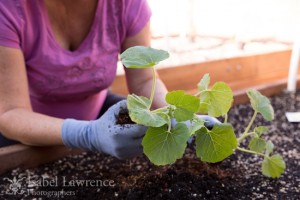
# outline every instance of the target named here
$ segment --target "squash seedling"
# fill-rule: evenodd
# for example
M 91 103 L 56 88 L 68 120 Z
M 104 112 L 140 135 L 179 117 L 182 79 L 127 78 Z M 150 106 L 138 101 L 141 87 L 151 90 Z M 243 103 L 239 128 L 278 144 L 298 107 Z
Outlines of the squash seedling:
M 168 92 L 165 98 L 168 106 L 152 110 L 151 109 L 155 91 L 156 80 L 155 65 L 169 57 L 169 53 L 163 50 L 154 49 L 150 47 L 136 46 L 128 49 L 121 54 L 121 61 L 125 67 L 138 69 L 149 68 L 153 69 L 153 78 L 152 89 L 150 99 L 132 94 L 128 95 L 127 99 L 127 103 L 129 115 L 133 122 L 149 127 L 142 141 L 144 152 L 151 162 L 157 165 L 164 165 L 171 164 L 182 157 L 185 151 L 189 137 L 196 136 L 196 155 L 204 162 L 213 163 L 219 162 L 233 154 L 235 150 L 241 151 L 262 156 L 264 159 L 262 163 L 262 173 L 269 177 L 278 177 L 285 171 L 285 163 L 280 155 L 269 155 L 273 152 L 274 144 L 270 141 L 266 141 L 261 137 L 263 133 L 267 131 L 267 127 L 261 126 L 251 129 L 254 121 L 259 112 L 265 120 L 271 121 L 274 117 L 274 111 L 268 99 L 256 90 L 251 89 L 246 93 L 250 99 L 254 114 L 243 134 L 237 139 L 232 125 L 227 122 L 227 114 L 233 102 L 233 94 L 231 89 L 225 82 L 217 82 L 209 89 L 210 76 L 206 73 L 197 85 L 198 91 L 195 95 L 191 95 L 182 90 Z M 224 116 L 224 123 L 219 124 L 215 124 L 211 130 L 205 126 L 205 121 L 198 118 L 196 113 L 208 114 L 213 117 Z M 251 138 L 250 142 L 247 149 L 240 146 L 241 141 L 247 138 Z M 172 125 L 172 118 L 177 121 L 176 125 Z M 189 128 L 184 122 L 189 121 Z

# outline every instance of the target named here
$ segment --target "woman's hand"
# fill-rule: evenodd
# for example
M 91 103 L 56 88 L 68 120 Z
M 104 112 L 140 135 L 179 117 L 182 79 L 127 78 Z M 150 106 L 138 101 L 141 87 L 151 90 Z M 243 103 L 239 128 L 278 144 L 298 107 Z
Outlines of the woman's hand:
M 97 120 L 93 121 L 82 121 L 70 119 L 65 120 L 63 124 L 62 132 L 62 136 L 63 142 L 66 146 L 74 148 L 81 148 L 86 149 L 92 151 L 100 151 L 107 154 L 111 155 L 120 159 L 124 159 L 133 157 L 138 155 L 142 153 L 142 148 L 141 143 L 142 139 L 145 134 L 147 127 L 135 124 L 126 124 L 122 125 L 116 124 L 116 120 L 120 110 L 127 110 L 127 104 L 126 100 L 124 100 L 119 102 L 107 110 L 102 117 Z

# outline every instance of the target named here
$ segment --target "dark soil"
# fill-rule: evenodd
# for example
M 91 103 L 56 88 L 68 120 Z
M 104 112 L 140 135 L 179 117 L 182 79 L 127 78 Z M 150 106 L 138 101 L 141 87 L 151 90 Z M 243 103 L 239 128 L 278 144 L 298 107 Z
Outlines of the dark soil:
M 134 124 L 136 123 L 132 121 L 129 115 L 128 110 L 123 109 L 125 110 L 121 110 L 118 115 L 117 117 L 116 124 L 122 125 L 127 124 Z
M 80 155 L 68 157 L 33 169 L 15 169 L 5 174 L 0 177 L 0 198 L 7 199 L 35 199 L 58 199 L 52 192 L 63 191 L 65 195 L 59 197 L 65 199 L 165 199 L 281 199 L 300 199 L 300 123 L 289 123 L 285 116 L 285 111 L 300 111 L 300 91 L 295 95 L 284 93 L 270 99 L 275 111 L 275 119 L 272 123 L 264 121 L 260 115 L 254 122 L 258 125 L 267 125 L 270 129 L 263 137 L 272 140 L 275 145 L 275 152 L 282 155 L 286 163 L 286 172 L 278 179 L 273 179 L 263 176 L 260 169 L 262 159 L 258 156 L 245 153 L 237 152 L 222 162 L 214 165 L 201 162 L 195 155 L 193 144 L 189 145 L 183 158 L 179 160 L 173 165 L 160 167 L 151 164 L 144 155 L 130 160 L 121 161 L 109 156 L 98 153 L 84 153 Z M 240 135 L 250 120 L 253 113 L 249 105 L 239 105 L 231 109 L 228 119 L 236 129 L 236 134 Z M 9 181 L 5 177 L 12 179 L 25 177 L 20 183 L 22 187 L 17 191 L 25 194 L 13 195 L 6 194 L 11 190 Z M 90 183 L 84 186 L 70 186 L 70 182 L 76 180 L 88 180 L 101 181 L 105 184 L 110 180 L 112 184 L 95 186 Z M 31 180 L 57 181 L 51 186 L 28 184 L 29 175 Z

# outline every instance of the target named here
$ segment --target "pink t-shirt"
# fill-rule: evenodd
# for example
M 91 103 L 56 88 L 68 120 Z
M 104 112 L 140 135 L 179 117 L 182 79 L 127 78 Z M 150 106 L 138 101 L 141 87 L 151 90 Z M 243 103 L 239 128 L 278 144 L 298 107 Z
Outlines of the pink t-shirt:
M 62 48 L 56 41 L 52 31 L 45 6 L 43 0 L 0 0 L 0 45 L 15 48 L 21 49 L 24 55 L 29 83 L 31 103 L 34 111 L 48 115 L 63 118 L 71 118 L 89 120 L 95 119 L 100 111 L 107 94 L 107 89 L 113 81 L 115 77 L 118 57 L 122 44 L 126 37 L 132 36 L 138 33 L 146 24 L 149 20 L 151 13 L 146 0 L 99 0 L 93 23 L 89 33 L 85 39 L 75 51 L 69 51 Z

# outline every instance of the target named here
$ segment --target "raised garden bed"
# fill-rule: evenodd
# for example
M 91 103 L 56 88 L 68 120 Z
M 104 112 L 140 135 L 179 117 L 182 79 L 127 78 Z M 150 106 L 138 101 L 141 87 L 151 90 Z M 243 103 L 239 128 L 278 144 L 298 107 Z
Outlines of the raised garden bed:
M 203 74 L 208 73 L 212 74 L 212 82 L 223 81 L 229 84 L 235 94 L 234 99 L 234 104 L 246 103 L 248 98 L 245 92 L 247 88 L 255 88 L 262 92 L 264 95 L 269 96 L 275 95 L 286 88 L 289 64 L 291 54 L 291 50 L 290 50 L 254 55 L 244 56 L 213 61 L 188 65 L 177 67 L 159 69 L 158 71 L 161 78 L 166 84 L 169 90 L 175 90 L 180 89 L 188 91 L 190 93 L 195 93 L 195 86 Z M 68 149 L 61 147 L 42 147 L 32 147 L 21 145 L 14 145 L 0 149 L 0 159 L 2 163 L 0 166 L 0 174 L 17 167 L 33 167 L 46 162 L 55 160 L 71 153 L 75 154 L 80 151 L 71 151 Z M 127 94 L 127 92 L 124 75 L 119 75 L 115 80 L 111 91 L 121 94 Z M 298 73 L 298 87 L 300 87 L 300 70 Z
M 287 164 L 287 170 L 279 179 L 273 180 L 266 178 L 261 175 L 258 162 L 261 158 L 254 156 L 236 153 L 221 163 L 215 164 L 209 164 L 201 162 L 195 156 L 194 143 L 189 144 L 184 157 L 171 166 L 158 167 L 151 164 L 146 157 L 142 156 L 131 160 L 121 161 L 99 153 L 86 153 L 78 154 L 78 151 L 70 151 L 65 148 L 36 148 L 19 145 L 0 149 L 0 159 L 5 162 L 0 166 L 0 173 L 13 169 L 2 175 L 1 190 L 0 196 L 6 199 L 19 197 L 32 198 L 42 197 L 47 198 L 60 197 L 81 199 L 90 195 L 90 199 L 101 198 L 114 199 L 125 198 L 136 199 L 159 198 L 163 199 L 192 198 L 207 198 L 211 199 L 234 198 L 238 196 L 242 198 L 293 198 L 299 194 L 299 175 L 296 169 L 300 158 L 297 148 L 299 142 L 295 133 L 297 129 L 287 123 L 284 115 L 285 111 L 299 111 L 299 95 L 281 94 L 271 100 L 276 112 L 277 121 L 265 124 L 261 117 L 256 120 L 256 125 L 270 125 L 266 139 L 272 140 L 277 148 L 275 152 L 283 155 Z M 288 70 L 282 68 L 286 65 L 288 51 L 279 53 L 232 59 L 213 63 L 206 63 L 218 81 L 226 81 L 217 70 L 220 65 L 224 69 L 228 64 L 230 70 L 224 73 L 231 77 L 242 77 L 229 83 L 235 92 L 235 103 L 245 102 L 245 89 L 253 85 L 266 95 L 274 95 L 285 88 L 286 82 L 281 73 Z M 247 105 L 237 105 L 229 112 L 229 120 L 235 128 L 236 134 L 240 134 L 242 130 L 250 120 L 253 110 Z M 183 77 L 189 77 L 187 85 L 182 88 L 192 93 L 193 89 L 186 87 L 196 80 L 195 75 L 202 72 L 201 65 L 193 65 L 185 68 L 173 69 L 176 73 L 173 77 L 182 78 L 182 74 L 177 72 L 189 72 Z M 52 160 L 72 152 L 76 155 L 33 169 L 27 170 L 14 167 L 33 167 L 41 163 Z M 266 63 L 263 59 L 271 60 L 276 58 L 277 62 L 270 73 L 264 75 Z M 170 78 L 166 83 L 173 84 L 173 89 L 177 89 Z M 183 81 L 175 81 L 182 86 Z M 288 130 L 280 130 L 287 126 Z M 290 136 L 286 133 L 291 131 Z M 160 71 L 162 75 L 165 71 Z M 290 138 L 295 138 L 296 142 Z
M 98 153 L 84 153 L 67 157 L 60 160 L 31 169 L 22 169 L 18 168 L 1 175 L 0 183 L 1 199 L 17 199 L 21 198 L 30 199 L 39 197 L 53 199 L 53 196 L 45 196 L 54 192 L 64 191 L 64 199 L 297 199 L 300 195 L 300 142 L 299 138 L 300 132 L 300 123 L 288 123 L 284 113 L 288 111 L 300 111 L 300 90 L 295 95 L 287 93 L 282 93 L 270 99 L 275 111 L 275 119 L 272 123 L 266 122 L 259 116 L 255 123 L 269 126 L 269 130 L 265 137 L 272 140 L 276 147 L 275 151 L 283 156 L 287 166 L 284 174 L 278 179 L 267 178 L 261 174 L 260 165 L 256 162 L 262 158 L 254 155 L 238 152 L 218 164 L 207 164 L 200 161 L 196 157 L 193 144 L 190 144 L 185 154 L 184 158 L 169 166 L 159 167 L 152 164 L 143 156 L 129 160 L 123 161 Z M 240 130 L 251 119 L 252 111 L 248 104 L 234 106 L 229 113 L 229 119 L 239 134 L 244 130 Z M 7 194 L 12 191 L 11 184 L 8 179 L 12 180 L 15 176 L 20 182 L 20 187 L 17 191 L 25 194 Z M 72 186 L 75 180 L 85 180 L 85 186 Z M 40 187 L 25 182 L 30 175 L 31 182 L 40 183 Z M 104 181 L 111 181 L 111 186 L 103 186 Z M 92 185 L 90 181 L 94 181 L 98 181 L 98 186 Z M 45 186 L 47 182 L 53 181 L 52 186 Z M 40 180 L 46 180 L 43 185 Z M 33 194 L 28 194 L 29 190 Z

